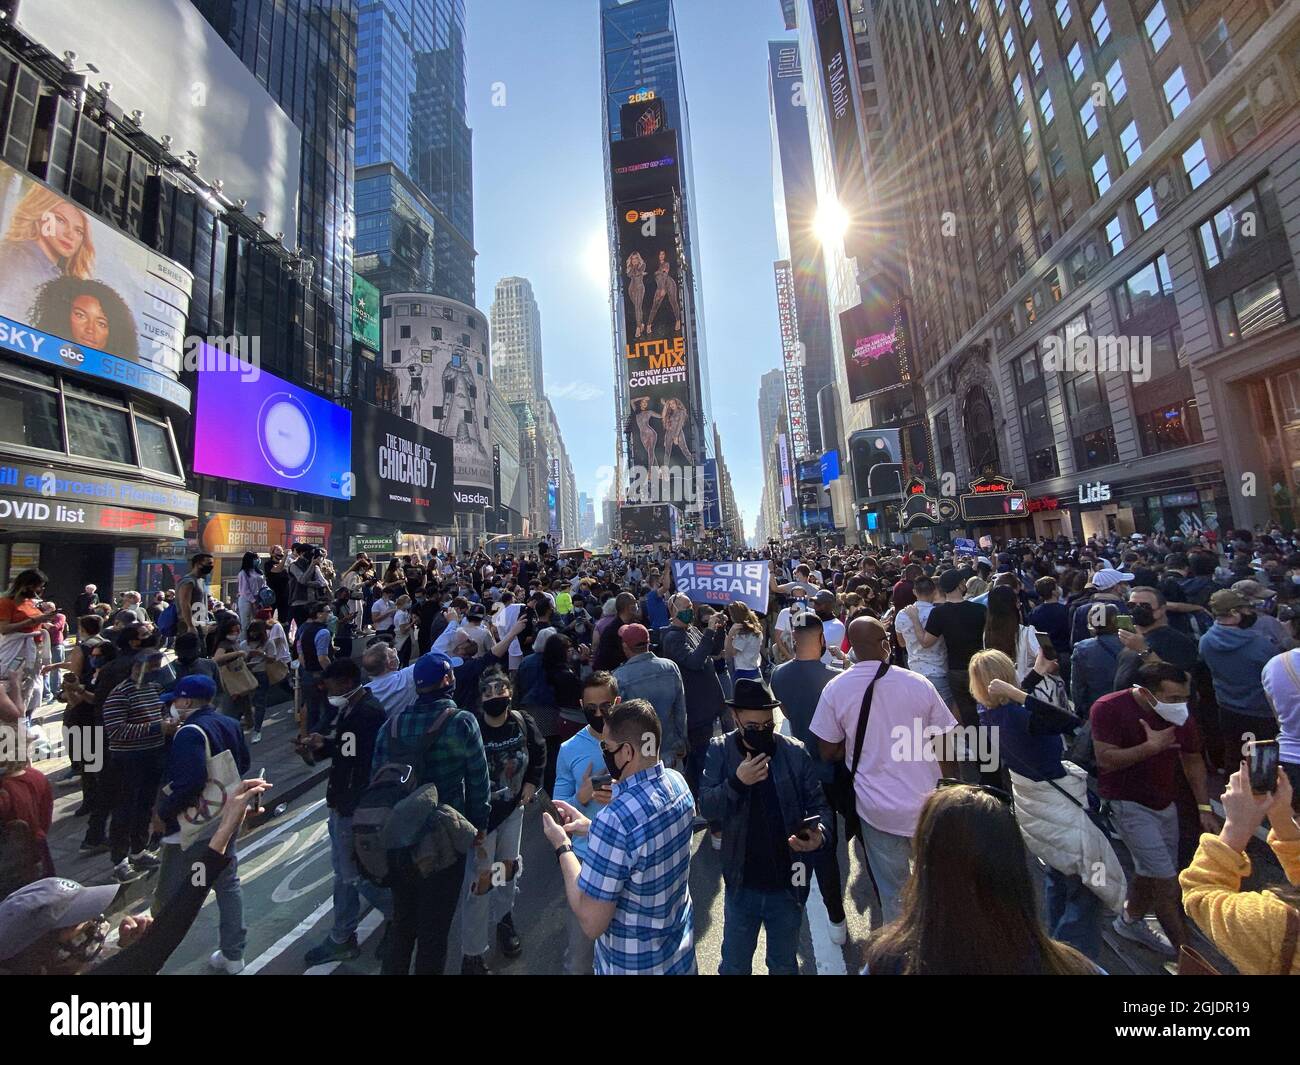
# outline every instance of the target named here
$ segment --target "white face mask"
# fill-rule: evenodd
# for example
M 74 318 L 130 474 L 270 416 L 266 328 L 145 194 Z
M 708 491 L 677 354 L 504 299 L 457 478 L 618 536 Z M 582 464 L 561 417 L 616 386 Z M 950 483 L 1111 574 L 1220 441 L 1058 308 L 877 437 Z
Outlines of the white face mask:
M 1158 716 L 1176 726 L 1182 726 L 1188 720 L 1189 712 L 1186 701 L 1171 703 L 1162 702 L 1151 696 L 1154 703 L 1152 708 Z M 1134 689 L 1139 692 L 1144 689 Z
M 346 695 L 332 696 L 328 696 L 328 701 L 334 708 L 342 709 L 347 707 L 353 695 L 360 689 L 355 689 Z

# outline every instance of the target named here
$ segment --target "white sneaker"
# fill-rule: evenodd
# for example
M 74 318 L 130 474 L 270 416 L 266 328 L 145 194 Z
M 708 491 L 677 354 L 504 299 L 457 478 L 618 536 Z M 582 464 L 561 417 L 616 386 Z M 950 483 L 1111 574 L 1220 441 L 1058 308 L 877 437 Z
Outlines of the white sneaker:
M 847 941 L 847 920 L 839 922 L 829 922 L 829 935 L 832 943 L 836 945 L 844 945 Z
M 721 833 L 712 833 L 711 831 L 710 836 L 711 845 L 713 850 L 718 851 L 722 850 L 722 837 Z
M 232 960 L 225 957 L 219 949 L 209 956 L 209 966 L 230 975 L 238 975 L 246 967 L 243 959 Z
M 253 744 L 257 744 L 261 742 L 262 738 L 262 734 L 260 730 L 256 730 L 252 733 L 251 742 Z
M 1122 914 L 1115 917 L 1113 928 L 1117 934 L 1169 958 L 1178 958 L 1178 952 L 1162 932 L 1151 927 L 1145 919 L 1129 921 Z

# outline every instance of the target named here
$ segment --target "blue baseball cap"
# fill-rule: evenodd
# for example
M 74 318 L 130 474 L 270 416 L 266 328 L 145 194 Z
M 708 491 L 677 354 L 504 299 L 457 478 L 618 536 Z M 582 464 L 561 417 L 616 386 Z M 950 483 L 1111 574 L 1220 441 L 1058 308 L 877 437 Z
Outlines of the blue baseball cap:
M 443 687 L 449 677 L 454 677 L 454 668 L 452 660 L 446 655 L 438 652 L 429 652 L 419 658 L 414 666 L 413 673 L 414 684 L 419 691 L 437 690 Z
M 162 694 L 161 700 L 165 705 L 177 698 L 194 698 L 210 701 L 216 695 L 216 684 L 210 677 L 200 674 L 186 676 L 177 681 L 171 690 Z

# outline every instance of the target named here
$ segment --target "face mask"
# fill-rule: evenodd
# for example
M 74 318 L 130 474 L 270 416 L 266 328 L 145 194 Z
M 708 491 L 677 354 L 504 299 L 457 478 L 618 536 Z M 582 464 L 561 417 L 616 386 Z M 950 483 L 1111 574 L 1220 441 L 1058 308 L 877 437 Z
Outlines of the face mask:
M 775 730 L 770 728 L 743 728 L 739 731 L 744 745 L 756 754 L 771 756 L 775 749 Z
M 485 715 L 493 718 L 500 717 L 506 714 L 509 708 L 511 700 L 510 696 L 501 696 L 482 700 L 482 707 Z
M 100 954 L 110 930 L 110 922 L 101 917 L 76 935 L 71 941 L 59 944 L 56 950 L 56 956 L 59 964 L 75 963 L 84 964 L 92 961 Z
M 1154 608 L 1145 604 L 1133 604 L 1130 608 L 1130 615 L 1136 625 L 1144 627 L 1153 625 L 1155 621 Z
M 328 701 L 334 708 L 342 709 L 347 707 L 352 697 L 359 689 L 355 689 L 346 695 L 329 696 Z
M 595 733 L 602 733 L 604 726 L 604 719 L 602 714 L 598 711 L 591 710 L 584 707 L 583 711 L 588 725 Z
M 619 780 L 627 766 L 619 767 L 615 759 L 617 752 L 625 744 L 621 744 L 613 750 L 601 749 L 604 763 L 608 772 L 615 781 Z
M 200 567 L 199 573 L 203 576 L 209 576 L 213 571 L 214 567 L 210 564 Z
M 1181 726 L 1187 721 L 1189 714 L 1187 702 L 1167 703 L 1155 699 L 1150 693 L 1146 693 L 1153 701 L 1152 709 L 1158 716 L 1176 726 Z M 1135 689 L 1135 691 L 1143 691 L 1143 689 Z

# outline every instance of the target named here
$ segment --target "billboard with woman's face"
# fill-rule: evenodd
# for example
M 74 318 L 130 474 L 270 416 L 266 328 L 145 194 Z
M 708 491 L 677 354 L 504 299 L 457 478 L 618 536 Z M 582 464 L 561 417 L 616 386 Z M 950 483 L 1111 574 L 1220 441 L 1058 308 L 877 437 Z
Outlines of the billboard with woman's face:
M 138 243 L 60 193 L 0 162 L 0 316 L 65 341 L 77 349 L 90 349 L 141 364 L 174 378 L 179 374 L 192 281 L 189 271 Z

